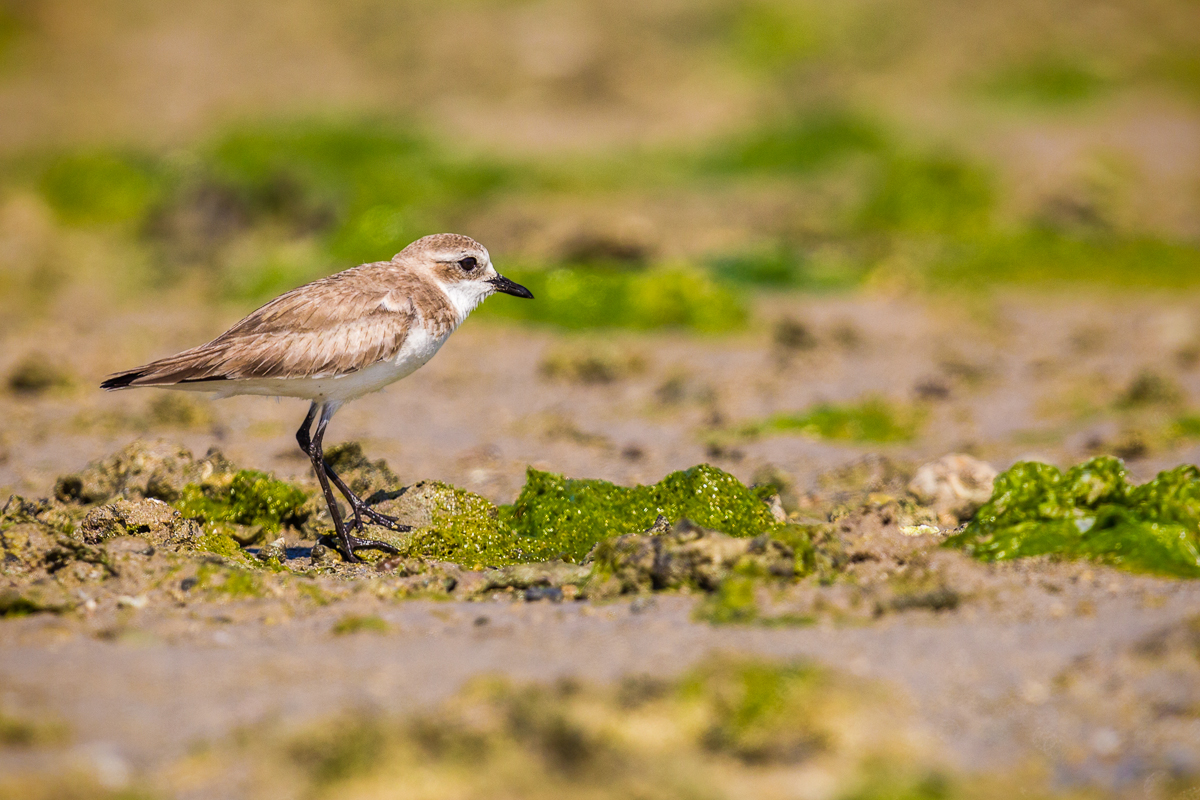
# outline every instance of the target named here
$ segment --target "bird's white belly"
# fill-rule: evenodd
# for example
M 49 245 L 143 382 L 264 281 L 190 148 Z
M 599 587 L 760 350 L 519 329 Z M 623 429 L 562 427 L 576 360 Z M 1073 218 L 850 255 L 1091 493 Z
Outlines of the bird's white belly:
M 178 388 L 193 388 L 203 391 L 215 391 L 218 397 L 238 395 L 257 395 L 295 397 L 324 402 L 342 403 L 379 390 L 396 381 L 407 376 L 428 362 L 436 353 L 449 336 L 449 332 L 441 336 L 434 336 L 422 326 L 413 326 L 398 353 L 393 359 L 378 362 L 354 372 L 335 376 L 307 378 L 269 378 L 187 385 L 182 383 Z

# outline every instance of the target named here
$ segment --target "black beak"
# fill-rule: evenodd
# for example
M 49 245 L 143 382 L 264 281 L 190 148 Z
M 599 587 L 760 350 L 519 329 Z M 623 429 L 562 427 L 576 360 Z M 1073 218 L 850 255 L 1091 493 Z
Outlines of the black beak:
M 526 288 L 514 282 L 503 276 L 497 275 L 498 276 L 487 281 L 494 286 L 496 291 L 512 295 L 520 298 L 533 299 L 533 294 Z

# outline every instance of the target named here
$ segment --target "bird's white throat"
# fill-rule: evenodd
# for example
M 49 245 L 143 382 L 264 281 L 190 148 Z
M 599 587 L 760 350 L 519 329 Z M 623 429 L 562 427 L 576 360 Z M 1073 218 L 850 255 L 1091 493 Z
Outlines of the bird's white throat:
M 459 324 L 490 295 L 494 293 L 494 287 L 486 281 L 478 280 L 470 280 L 451 283 L 440 283 L 441 288 L 448 298 L 457 315 Z

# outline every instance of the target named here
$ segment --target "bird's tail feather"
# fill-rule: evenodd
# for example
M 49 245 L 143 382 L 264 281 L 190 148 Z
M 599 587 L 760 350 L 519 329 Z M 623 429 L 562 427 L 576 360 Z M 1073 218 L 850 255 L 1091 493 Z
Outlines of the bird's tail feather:
M 101 389 L 114 390 L 144 386 L 169 386 L 177 384 L 229 380 L 219 353 L 203 352 L 198 348 L 139 367 L 110 375 L 101 384 Z

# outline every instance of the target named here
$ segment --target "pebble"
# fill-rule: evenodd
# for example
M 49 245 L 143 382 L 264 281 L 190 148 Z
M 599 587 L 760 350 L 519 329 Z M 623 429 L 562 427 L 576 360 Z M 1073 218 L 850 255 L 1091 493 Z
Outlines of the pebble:
M 524 599 L 528 602 L 534 602 L 542 600 L 547 600 L 557 603 L 563 602 L 564 594 L 561 588 L 554 586 L 531 586 L 524 591 Z

